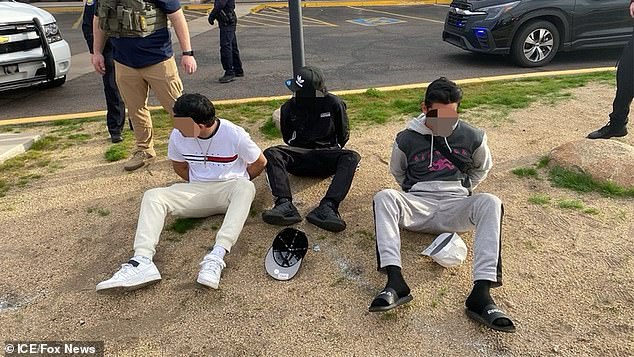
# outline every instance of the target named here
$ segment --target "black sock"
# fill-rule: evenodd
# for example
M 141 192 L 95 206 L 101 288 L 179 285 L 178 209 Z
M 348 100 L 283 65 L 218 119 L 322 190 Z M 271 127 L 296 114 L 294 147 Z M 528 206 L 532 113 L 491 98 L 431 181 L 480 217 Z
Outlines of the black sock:
M 397 266 L 387 266 L 386 271 L 388 276 L 388 280 L 385 289 L 390 288 L 394 289 L 399 297 L 403 297 L 410 294 L 410 289 L 406 283 L 403 277 L 401 272 L 401 268 Z
M 491 282 L 484 280 L 477 280 L 474 284 L 473 289 L 466 301 L 465 304 L 468 309 L 479 314 L 481 314 L 484 309 L 486 305 L 493 304 L 495 303 L 490 295 Z

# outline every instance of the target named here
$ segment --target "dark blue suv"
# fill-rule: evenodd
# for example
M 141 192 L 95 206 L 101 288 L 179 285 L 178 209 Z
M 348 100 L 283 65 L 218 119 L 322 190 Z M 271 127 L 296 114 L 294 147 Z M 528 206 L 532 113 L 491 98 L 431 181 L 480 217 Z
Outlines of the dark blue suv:
M 550 62 L 559 50 L 566 51 L 589 48 L 624 46 L 632 35 L 633 21 L 629 13 L 630 0 L 456 0 L 451 3 L 446 19 L 442 37 L 444 41 L 469 51 L 498 54 L 510 54 L 515 62 L 521 66 L 532 67 L 542 66 Z

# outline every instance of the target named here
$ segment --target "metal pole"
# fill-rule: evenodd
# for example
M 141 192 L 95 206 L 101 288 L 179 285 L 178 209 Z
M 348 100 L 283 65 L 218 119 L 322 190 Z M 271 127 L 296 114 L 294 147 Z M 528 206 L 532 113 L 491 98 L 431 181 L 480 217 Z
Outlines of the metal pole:
M 305 66 L 303 29 L 302 21 L 301 0 L 288 0 L 289 8 L 289 17 L 291 41 L 292 61 L 294 75 L 296 74 L 299 68 Z

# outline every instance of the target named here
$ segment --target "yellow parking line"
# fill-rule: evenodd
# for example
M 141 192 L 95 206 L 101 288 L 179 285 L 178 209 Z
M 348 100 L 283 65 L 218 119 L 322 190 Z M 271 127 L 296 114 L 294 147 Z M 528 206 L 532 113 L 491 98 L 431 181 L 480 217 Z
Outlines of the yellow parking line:
M 249 19 L 250 18 L 240 18 L 238 22 L 238 25 L 245 21 L 254 23 L 259 25 L 266 26 L 277 27 L 280 25 L 273 25 L 266 23 L 264 23 Z M 254 26 L 242 26 L 245 27 L 256 27 Z
M 304 19 L 316 22 L 322 24 L 326 26 L 334 27 L 338 27 L 338 25 L 321 20 L 317 19 L 311 17 L 303 16 L 303 20 Z
M 287 14 L 288 14 L 288 11 L 283 11 L 277 8 L 276 8 L 271 7 L 267 9 L 274 11 L 275 12 L 277 12 Z
M 338 25 L 321 20 L 306 16 L 302 16 L 303 19 L 318 23 L 326 26 L 337 27 L 338 27 Z M 271 10 L 278 13 L 287 15 L 288 17 L 288 12 L 286 11 L 282 11 L 278 9 L 274 8 L 269 8 L 266 10 Z M 260 12 L 259 15 L 264 15 L 264 13 Z
M 83 10 L 82 13 L 78 16 L 77 20 L 73 23 L 72 28 L 73 30 L 78 29 L 81 24 L 83 21 Z
M 279 17 L 288 18 L 288 12 L 279 12 L 267 11 L 263 11 L 257 14 L 258 15 L 264 15 L 268 16 Z
M 84 8 L 83 6 L 72 6 L 48 7 L 44 6 L 41 8 L 53 14 L 65 13 L 69 13 L 82 12 Z
M 432 22 L 442 24 L 444 24 L 444 21 L 435 20 L 421 17 L 410 16 L 401 14 L 384 11 L 356 7 L 352 6 L 348 6 L 348 8 L 359 10 L 372 12 L 391 15 L 410 19 L 414 19 Z
M 186 15 L 200 17 L 204 15 L 206 15 L 207 14 L 199 11 L 194 11 L 185 9 L 183 12 Z
M 251 17 L 255 17 L 263 21 L 268 21 L 280 23 L 288 25 L 289 23 L 288 19 L 283 20 L 279 20 L 279 17 L 267 18 L 265 14 L 259 13 L 257 14 L 252 14 Z

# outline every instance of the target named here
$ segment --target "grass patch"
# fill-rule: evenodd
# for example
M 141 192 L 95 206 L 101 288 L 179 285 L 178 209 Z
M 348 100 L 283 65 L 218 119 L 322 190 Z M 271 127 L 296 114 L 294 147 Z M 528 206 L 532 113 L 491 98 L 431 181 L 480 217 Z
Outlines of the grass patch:
M 558 166 L 550 169 L 550 178 L 555 186 L 566 188 L 579 192 L 598 192 L 605 196 L 612 197 L 634 197 L 634 187 L 625 188 L 611 181 L 596 181 L 589 175 L 585 173 L 569 170 Z
M 60 146 L 60 137 L 51 135 L 47 135 L 34 142 L 30 149 L 36 151 L 48 151 L 56 149 Z
M 384 96 L 384 93 L 375 88 L 370 88 L 366 90 L 365 95 L 369 97 L 378 98 L 380 98 Z
M 106 161 L 111 162 L 119 161 L 128 157 L 128 151 L 125 145 L 118 143 L 119 144 L 114 144 L 109 147 L 104 154 Z
M 7 183 L 4 179 L 0 179 L 0 197 L 4 197 L 9 189 L 9 185 Z
M 67 136 L 68 139 L 72 140 L 81 141 L 85 141 L 91 138 L 91 135 L 84 133 L 80 133 L 76 134 L 72 134 Z
M 547 167 L 551 160 L 551 157 L 547 155 L 541 157 L 536 166 L 539 169 Z
M 520 168 L 516 168 L 512 170 L 512 173 L 520 177 L 537 177 L 538 175 L 537 170 L 533 168 L 522 167 Z
M 536 194 L 529 197 L 528 200 L 530 203 L 538 205 L 545 205 L 549 203 L 551 199 L 548 195 L 544 194 Z
M 608 82 L 613 83 L 615 74 L 611 72 L 600 72 L 575 76 L 565 76 L 534 78 L 468 85 L 464 87 L 464 99 L 461 104 L 461 109 L 466 110 L 478 107 L 486 107 L 494 109 L 498 109 L 503 107 L 515 109 L 527 108 L 531 103 L 541 100 L 547 103 L 555 103 L 562 99 L 570 98 L 570 94 L 562 91 L 585 86 L 590 81 Z
M 583 213 L 589 214 L 592 215 L 598 215 L 600 212 L 597 208 L 589 207 L 583 209 Z
M 387 122 L 390 117 L 390 113 L 385 109 L 381 107 L 377 106 L 378 107 L 365 107 L 361 109 L 360 114 L 364 119 L 364 121 L 376 124 L 383 124 Z
M 181 234 L 183 234 L 190 230 L 194 229 L 201 225 L 205 218 L 178 218 L 166 228 L 169 230 Z
M 559 208 L 566 209 L 571 209 L 580 210 L 584 208 L 585 207 L 582 201 L 571 199 L 563 199 L 565 200 L 560 200 L 558 203 Z
M 280 131 L 275 125 L 275 124 L 272 119 L 268 119 L 259 129 L 260 131 L 264 136 L 265 138 L 269 140 L 279 138 L 283 137 L 282 136 Z

